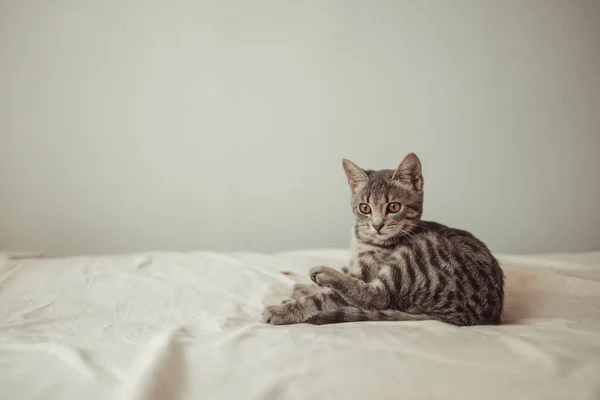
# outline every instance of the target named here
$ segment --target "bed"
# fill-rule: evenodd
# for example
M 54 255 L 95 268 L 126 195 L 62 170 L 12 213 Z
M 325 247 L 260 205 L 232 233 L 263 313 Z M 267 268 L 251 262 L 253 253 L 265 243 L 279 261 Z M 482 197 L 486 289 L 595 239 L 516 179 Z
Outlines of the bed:
M 0 399 L 395 399 L 600 399 L 600 252 L 533 256 L 498 255 L 507 276 L 507 295 L 503 325 L 460 328 L 433 321 L 417 322 L 376 322 L 318 326 L 305 325 L 270 326 L 259 319 L 263 307 L 286 299 L 294 282 L 308 282 L 307 271 L 314 265 L 343 266 L 350 255 L 347 250 L 312 250 L 271 255 L 251 253 L 157 253 L 52 259 L 4 260 L 0 262 Z

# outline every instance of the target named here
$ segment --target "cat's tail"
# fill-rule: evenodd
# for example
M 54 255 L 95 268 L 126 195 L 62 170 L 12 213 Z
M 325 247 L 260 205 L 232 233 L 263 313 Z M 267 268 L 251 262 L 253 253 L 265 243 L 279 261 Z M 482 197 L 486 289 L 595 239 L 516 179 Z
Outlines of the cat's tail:
M 350 322 L 373 321 L 410 321 L 433 320 L 438 319 L 433 316 L 422 314 L 413 314 L 395 310 L 372 310 L 353 307 L 342 307 L 332 310 L 322 311 L 306 320 L 305 323 L 319 325 L 342 323 Z

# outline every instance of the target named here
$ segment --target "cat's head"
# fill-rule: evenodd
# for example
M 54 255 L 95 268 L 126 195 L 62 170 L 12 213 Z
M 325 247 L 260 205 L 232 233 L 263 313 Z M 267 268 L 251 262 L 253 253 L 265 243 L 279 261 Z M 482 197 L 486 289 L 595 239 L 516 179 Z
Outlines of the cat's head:
M 415 227 L 422 215 L 423 199 L 423 181 L 421 164 L 419 158 L 413 153 L 409 153 L 395 170 L 364 170 L 349 160 L 343 159 L 343 166 L 352 194 L 351 202 L 356 221 L 356 233 L 359 238 L 375 243 L 387 243 L 395 237 L 407 235 Z

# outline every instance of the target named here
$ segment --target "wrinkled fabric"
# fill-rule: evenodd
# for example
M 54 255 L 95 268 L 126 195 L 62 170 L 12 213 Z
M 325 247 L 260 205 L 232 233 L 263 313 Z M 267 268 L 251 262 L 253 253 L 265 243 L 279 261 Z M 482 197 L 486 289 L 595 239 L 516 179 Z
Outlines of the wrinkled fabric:
M 506 275 L 507 292 L 503 325 L 461 328 L 437 322 L 374 322 L 319 326 L 304 325 L 272 326 L 262 323 L 259 317 L 264 306 L 281 302 L 290 293 L 293 282 L 308 282 L 307 272 L 313 265 L 343 266 L 350 255 L 344 250 L 317 250 L 269 255 L 249 253 L 154 253 L 113 256 L 3 261 L 0 271 L 0 399 L 26 399 L 320 399 L 599 399 L 600 393 L 600 252 L 535 256 L 499 256 Z

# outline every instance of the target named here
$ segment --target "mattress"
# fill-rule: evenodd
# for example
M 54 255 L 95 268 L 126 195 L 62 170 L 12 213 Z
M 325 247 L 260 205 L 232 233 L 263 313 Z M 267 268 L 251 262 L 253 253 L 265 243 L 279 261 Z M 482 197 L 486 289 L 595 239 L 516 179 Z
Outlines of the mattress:
M 350 255 L 346 250 L 311 250 L 270 255 L 250 253 L 149 253 L 113 256 L 3 261 L 0 270 L 0 399 L 11 399 L 473 399 L 600 399 L 600 253 L 587 253 L 528 256 L 498 255 L 507 276 L 507 293 L 503 324 L 499 326 L 457 327 L 433 321 L 409 322 L 368 322 L 321 326 L 305 325 L 271 326 L 260 321 L 263 307 L 286 299 L 294 282 L 308 282 L 307 271 L 315 265 L 343 266 Z

